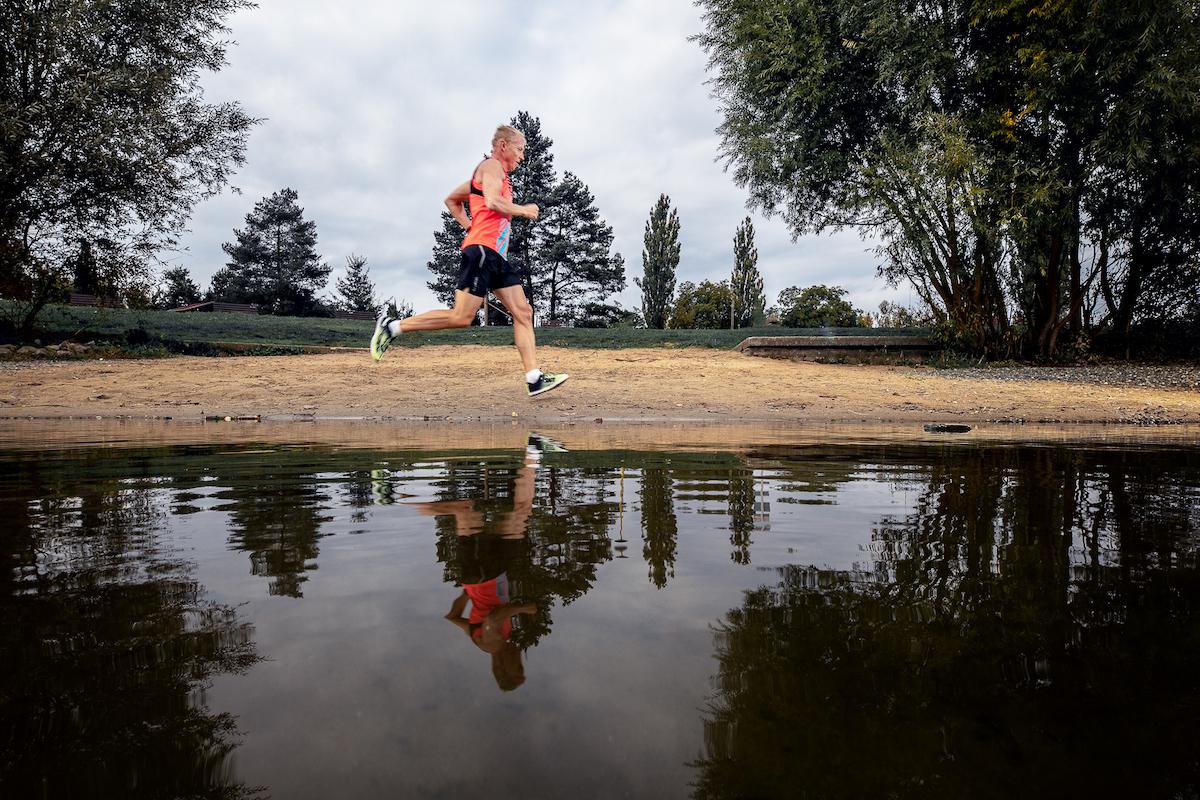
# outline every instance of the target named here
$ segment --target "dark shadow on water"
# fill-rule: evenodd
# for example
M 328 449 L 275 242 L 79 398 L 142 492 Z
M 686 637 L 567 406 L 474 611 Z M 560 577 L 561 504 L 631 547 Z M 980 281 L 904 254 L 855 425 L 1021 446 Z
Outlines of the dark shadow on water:
M 752 592 L 715 627 L 714 644 L 720 668 L 704 725 L 704 748 L 694 794 L 698 798 L 795 797 L 1195 797 L 1200 776 L 1197 713 L 1200 707 L 1200 509 L 1197 504 L 1200 466 L 1195 453 L 1180 454 L 1170 471 L 1138 454 L 998 449 L 947 453 L 931 462 L 929 452 L 892 453 L 897 465 L 927 464 L 911 513 L 881 519 L 872 532 L 873 569 L 857 572 L 788 565 L 777 570 L 777 581 Z
M 5 797 L 181 797 L 234 798 L 259 794 L 234 778 L 231 756 L 240 738 L 233 717 L 208 711 L 205 690 L 214 675 L 244 672 L 257 661 L 251 625 L 239 620 L 236 609 L 207 599 L 189 564 L 158 535 L 168 511 L 166 497 L 151 488 L 131 486 L 118 477 L 90 481 L 82 494 L 60 469 L 31 460 L 21 464 L 22 495 L 0 494 L 5 562 L 0 577 L 0 787 Z

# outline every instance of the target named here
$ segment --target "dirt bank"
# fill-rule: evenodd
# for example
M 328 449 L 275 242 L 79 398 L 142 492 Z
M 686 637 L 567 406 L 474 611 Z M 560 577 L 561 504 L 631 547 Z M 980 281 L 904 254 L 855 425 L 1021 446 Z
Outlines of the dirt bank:
M 216 415 L 485 419 L 520 417 L 524 420 L 663 419 L 879 422 L 914 421 L 1094 422 L 1148 424 L 1200 422 L 1200 393 L 1190 388 L 1150 388 L 1049 380 L 1003 380 L 903 367 L 828 365 L 748 357 L 734 352 L 696 348 L 608 350 L 541 348 L 542 366 L 573 376 L 562 388 L 533 401 L 526 397 L 513 350 L 480 345 L 392 350 L 381 364 L 373 364 L 365 352 L 304 356 L 33 362 L 0 368 L 0 417 L 168 417 L 184 419 Z

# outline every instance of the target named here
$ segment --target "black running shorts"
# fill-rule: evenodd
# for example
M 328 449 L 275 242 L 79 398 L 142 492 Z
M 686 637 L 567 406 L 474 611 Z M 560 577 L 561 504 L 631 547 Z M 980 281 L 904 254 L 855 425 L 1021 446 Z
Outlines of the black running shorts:
M 482 245 L 471 245 L 462 250 L 461 265 L 456 284 L 456 289 L 465 291 L 477 297 L 486 297 L 488 291 L 519 285 L 522 283 L 521 275 L 510 263 L 495 251 Z

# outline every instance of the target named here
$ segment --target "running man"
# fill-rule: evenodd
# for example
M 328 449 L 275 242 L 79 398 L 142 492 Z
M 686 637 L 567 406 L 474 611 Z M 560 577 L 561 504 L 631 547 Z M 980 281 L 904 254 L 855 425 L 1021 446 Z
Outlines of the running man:
M 517 128 L 502 124 L 493 135 L 491 155 L 475 168 L 470 180 L 456 187 L 444 201 L 448 211 L 467 232 L 461 247 L 461 268 L 457 279 L 454 308 L 433 310 L 400 320 L 387 316 L 387 307 L 381 310 L 370 345 L 371 355 L 377 362 L 400 333 L 469 327 L 490 290 L 498 297 L 512 318 L 515 344 L 524 368 L 528 394 L 532 397 L 551 390 L 569 378 L 567 374 L 544 373 L 537 366 L 535 337 L 532 322 L 532 310 L 525 295 L 520 273 L 506 261 L 511 219 L 514 215 L 536 220 L 540 212 L 536 204 L 517 205 L 513 203 L 509 175 L 524 158 L 525 137 Z M 470 218 L 464 212 L 463 203 L 469 204 Z

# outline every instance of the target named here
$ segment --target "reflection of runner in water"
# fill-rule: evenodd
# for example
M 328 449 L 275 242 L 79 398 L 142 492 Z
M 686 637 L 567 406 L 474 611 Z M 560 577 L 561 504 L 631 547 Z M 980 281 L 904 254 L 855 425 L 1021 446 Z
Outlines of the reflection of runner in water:
M 560 446 L 550 440 L 534 435 L 526 451 L 524 465 L 518 470 L 513 487 L 513 510 L 501 515 L 484 531 L 486 520 L 476 500 L 456 500 L 415 504 L 424 516 L 454 516 L 463 587 L 458 597 L 454 600 L 446 618 L 466 633 L 477 647 L 492 656 L 492 670 L 498 685 L 503 691 L 513 690 L 525 682 L 521 649 L 511 641 L 514 617 L 521 614 L 535 614 L 538 609 L 534 603 L 511 603 L 508 569 L 524 555 L 526 529 L 532 509 L 537 464 L 543 450 L 562 450 Z
M 463 578 L 462 592 L 454 601 L 446 618 L 464 631 L 478 648 L 492 656 L 492 670 L 498 686 L 503 691 L 513 690 L 525 682 L 521 651 L 511 640 L 512 620 L 517 614 L 536 614 L 537 608 L 533 603 L 515 604 L 510 601 L 507 567 L 522 553 L 522 540 L 487 535 L 460 536 L 459 547 Z M 471 607 L 468 617 L 462 616 L 469 603 Z

